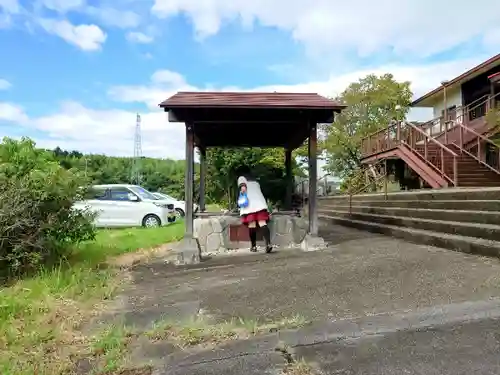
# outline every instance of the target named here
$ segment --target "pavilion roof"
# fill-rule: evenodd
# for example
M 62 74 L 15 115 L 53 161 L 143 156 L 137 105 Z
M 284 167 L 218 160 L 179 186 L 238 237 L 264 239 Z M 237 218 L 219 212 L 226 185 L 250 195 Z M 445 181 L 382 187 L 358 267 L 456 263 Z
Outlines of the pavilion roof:
M 329 109 L 336 111 L 346 108 L 344 105 L 315 93 L 289 93 L 267 92 L 179 92 L 162 102 L 159 106 L 167 110 L 171 108 L 186 107 L 224 107 L 233 108 L 237 107 L 254 108 L 290 108 L 315 109 L 313 108 Z
M 195 142 L 198 146 L 209 147 L 281 147 L 294 148 L 299 147 L 308 136 L 310 127 L 320 123 L 331 123 L 334 119 L 334 113 L 342 110 L 347 106 L 314 93 L 240 92 L 179 92 L 158 105 L 169 113 L 169 122 L 183 122 L 193 127 Z

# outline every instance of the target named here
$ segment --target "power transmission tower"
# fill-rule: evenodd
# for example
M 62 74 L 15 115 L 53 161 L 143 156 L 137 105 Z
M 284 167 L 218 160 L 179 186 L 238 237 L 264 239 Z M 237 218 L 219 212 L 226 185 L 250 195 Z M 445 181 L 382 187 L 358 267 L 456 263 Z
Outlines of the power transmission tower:
M 133 181 L 131 182 L 139 185 L 142 179 L 141 170 L 142 147 L 141 132 L 141 116 L 137 113 L 136 119 L 136 123 L 134 139 L 134 155 L 132 163 L 131 179 Z

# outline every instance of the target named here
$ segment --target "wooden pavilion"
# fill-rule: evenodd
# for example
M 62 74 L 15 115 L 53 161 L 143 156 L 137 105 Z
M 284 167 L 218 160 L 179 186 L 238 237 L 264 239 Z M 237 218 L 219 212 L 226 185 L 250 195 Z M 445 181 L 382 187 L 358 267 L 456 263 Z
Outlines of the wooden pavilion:
M 181 122 L 185 124 L 186 132 L 186 159 L 185 194 L 186 207 L 183 251 L 197 252 L 196 241 L 193 237 L 193 222 L 194 148 L 198 147 L 200 155 L 200 211 L 205 210 L 206 149 L 210 147 L 283 147 L 285 151 L 286 176 L 288 183 L 286 202 L 290 207 L 293 188 L 292 163 L 292 151 L 302 145 L 305 140 L 309 138 L 309 235 L 316 236 L 318 232 L 316 201 L 317 181 L 317 123 L 331 123 L 334 119 L 334 113 L 339 113 L 345 106 L 314 93 L 285 93 L 229 92 L 179 92 L 158 105 L 168 113 L 170 122 Z

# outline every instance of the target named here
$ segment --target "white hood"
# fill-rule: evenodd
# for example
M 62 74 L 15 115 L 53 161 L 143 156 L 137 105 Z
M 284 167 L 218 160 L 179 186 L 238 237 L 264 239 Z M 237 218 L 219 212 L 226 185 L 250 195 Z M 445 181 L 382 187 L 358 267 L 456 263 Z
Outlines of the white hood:
M 244 176 L 240 176 L 237 181 L 238 185 L 238 187 L 242 185 L 243 184 L 247 185 L 248 181 L 247 180 Z
M 241 176 L 238 179 L 238 186 L 245 184 L 247 188 L 247 195 L 249 203 L 248 207 L 240 208 L 240 215 L 245 215 L 257 212 L 268 209 L 266 200 L 261 190 L 260 185 L 257 181 L 248 181 L 245 177 Z

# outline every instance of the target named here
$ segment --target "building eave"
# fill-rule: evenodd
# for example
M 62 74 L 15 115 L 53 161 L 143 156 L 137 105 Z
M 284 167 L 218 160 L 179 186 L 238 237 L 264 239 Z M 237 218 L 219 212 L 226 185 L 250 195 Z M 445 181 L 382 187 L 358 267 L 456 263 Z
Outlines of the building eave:
M 483 73 L 497 66 L 500 66 L 500 54 L 497 54 L 484 62 L 478 65 L 458 76 L 448 81 L 447 86 L 446 84 L 447 89 L 453 89 Z M 442 95 L 443 90 L 443 86 L 440 86 L 429 92 L 417 99 L 413 101 L 411 105 L 414 107 L 430 107 L 436 100 L 438 96 Z

